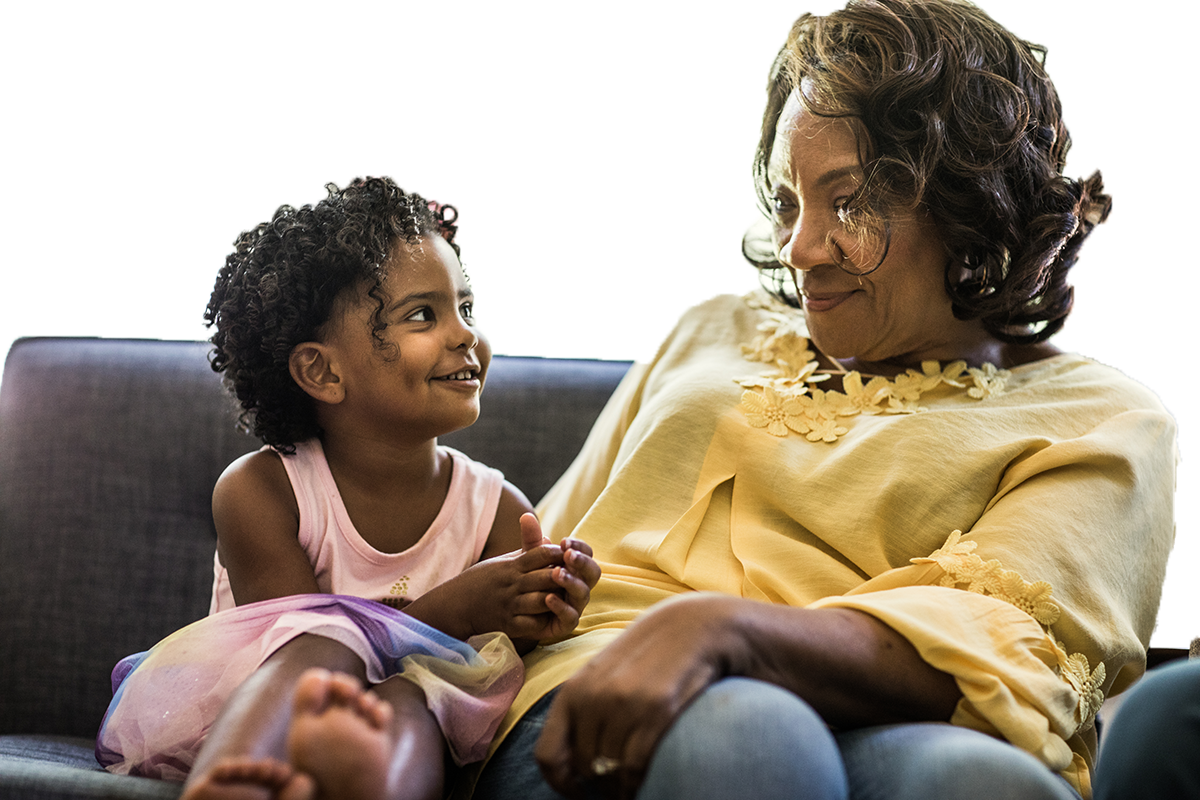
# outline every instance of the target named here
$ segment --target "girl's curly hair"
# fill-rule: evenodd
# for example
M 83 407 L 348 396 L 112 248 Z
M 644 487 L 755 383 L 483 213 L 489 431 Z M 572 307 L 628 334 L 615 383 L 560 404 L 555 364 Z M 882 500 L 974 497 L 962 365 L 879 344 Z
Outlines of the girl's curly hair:
M 205 313 L 206 325 L 213 327 L 211 363 L 240 403 L 239 425 L 283 452 L 294 452 L 295 443 L 320 434 L 312 400 L 293 381 L 289 369 L 290 352 L 299 343 L 318 339 L 320 330 L 334 312 L 336 302 L 346 291 L 365 291 L 376 303 L 371 330 L 379 346 L 383 345 L 385 295 L 382 288 L 388 256 L 399 240 L 414 244 L 422 237 L 440 234 L 458 255 L 456 210 L 405 192 L 389 178 L 357 178 L 344 189 L 327 183 L 328 196 L 315 205 L 281 206 L 271 220 L 241 234 L 219 273 Z
M 1112 207 L 1098 171 L 1081 182 L 1061 175 L 1070 141 L 1055 88 L 1044 69 L 1046 48 L 1021 40 L 966 0 L 851 0 L 844 9 L 823 17 L 806 14 L 796 21 L 771 70 L 766 107 L 754 162 L 755 186 L 764 215 L 770 213 L 767 167 L 780 113 L 793 91 L 810 112 L 824 117 L 857 118 L 865 131 L 864 181 L 847 206 L 846 216 L 887 239 L 888 219 L 924 208 L 932 215 L 951 257 L 944 281 L 957 319 L 977 319 L 999 340 L 1012 343 L 1039 343 L 1060 330 L 1073 304 L 1073 289 L 1066 279 L 1084 240 Z M 744 255 L 759 268 L 773 293 L 793 305 L 798 304 L 774 249 L 752 231 L 743 242 Z

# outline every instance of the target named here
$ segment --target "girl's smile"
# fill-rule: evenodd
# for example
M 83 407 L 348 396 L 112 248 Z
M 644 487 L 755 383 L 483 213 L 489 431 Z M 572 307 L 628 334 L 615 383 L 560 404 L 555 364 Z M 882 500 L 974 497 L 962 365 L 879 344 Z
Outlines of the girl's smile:
M 382 283 L 384 309 L 382 330 L 372 323 L 378 300 L 368 295 L 358 296 L 333 323 L 324 337 L 345 396 L 325 414 L 332 424 L 352 424 L 361 434 L 388 440 L 429 440 L 472 424 L 479 414 L 479 398 L 490 362 L 491 350 L 473 318 L 473 295 L 453 249 L 439 236 L 428 236 L 415 245 L 399 242 L 385 265 L 388 274 Z

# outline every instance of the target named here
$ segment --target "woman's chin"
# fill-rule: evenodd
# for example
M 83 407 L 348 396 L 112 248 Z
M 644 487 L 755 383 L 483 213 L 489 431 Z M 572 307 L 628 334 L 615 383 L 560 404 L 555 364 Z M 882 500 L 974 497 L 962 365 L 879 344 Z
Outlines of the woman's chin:
M 810 329 L 810 341 L 814 348 L 821 354 L 840 361 L 858 358 L 861 347 L 843 336 L 823 334 L 818 330 Z

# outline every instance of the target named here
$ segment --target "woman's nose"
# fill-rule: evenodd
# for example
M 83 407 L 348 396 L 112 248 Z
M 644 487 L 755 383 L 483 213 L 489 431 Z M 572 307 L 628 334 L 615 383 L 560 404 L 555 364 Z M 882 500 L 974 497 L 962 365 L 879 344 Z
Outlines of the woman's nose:
M 820 265 L 834 263 L 833 243 L 828 227 L 821 225 L 819 221 L 803 215 L 789 224 L 783 225 L 777 223 L 776 238 L 779 243 L 778 250 L 778 259 L 784 266 L 799 270 L 808 270 Z

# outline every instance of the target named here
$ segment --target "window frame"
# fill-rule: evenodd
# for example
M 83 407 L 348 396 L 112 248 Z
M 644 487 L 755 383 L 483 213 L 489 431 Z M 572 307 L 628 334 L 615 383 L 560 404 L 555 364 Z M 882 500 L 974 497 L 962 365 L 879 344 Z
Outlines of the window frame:
M 1196 559 L 1189 505 L 1196 366 L 1196 273 L 1200 256 L 1200 144 L 1187 132 L 1200 130 L 1200 49 L 1188 45 L 1200 41 L 1200 9 L 1190 0 L 1091 0 L 1088 16 L 1088 71 L 1087 110 L 1093 149 L 1123 157 L 1130 185 L 1103 243 L 1104 254 L 1093 260 L 1097 291 L 1080 334 L 1080 348 L 1083 354 L 1115 367 L 1156 392 L 1178 424 L 1178 442 L 1185 471 L 1180 526 L 1159 621 L 1158 638 L 1175 642 L 1188 635 L 1200 609 L 1200 571 Z M 463 31 L 467 0 L 344 0 L 341 69 L 335 159 L 344 166 L 347 154 L 364 154 L 373 166 L 415 176 L 426 186 L 454 187 L 458 120 L 461 101 Z
M 1085 355 L 1115 367 L 1155 392 L 1176 421 L 1184 474 L 1180 524 L 1159 619 L 1158 636 L 1177 643 L 1187 639 L 1200 609 L 1200 568 L 1196 562 L 1196 529 L 1189 501 L 1196 483 L 1192 468 L 1196 391 L 1196 273 L 1200 259 L 1200 145 L 1192 132 L 1200 129 L 1200 53 L 1188 45 L 1200 41 L 1200 9 L 1190 0 L 1092 0 L 1090 26 L 1090 78 L 1087 92 L 1092 138 L 1102 151 L 1122 156 L 1130 189 L 1121 200 L 1103 248 L 1117 260 L 1095 264 L 1110 275 L 1100 276 L 1092 315 L 1082 331 L 1081 348 Z

